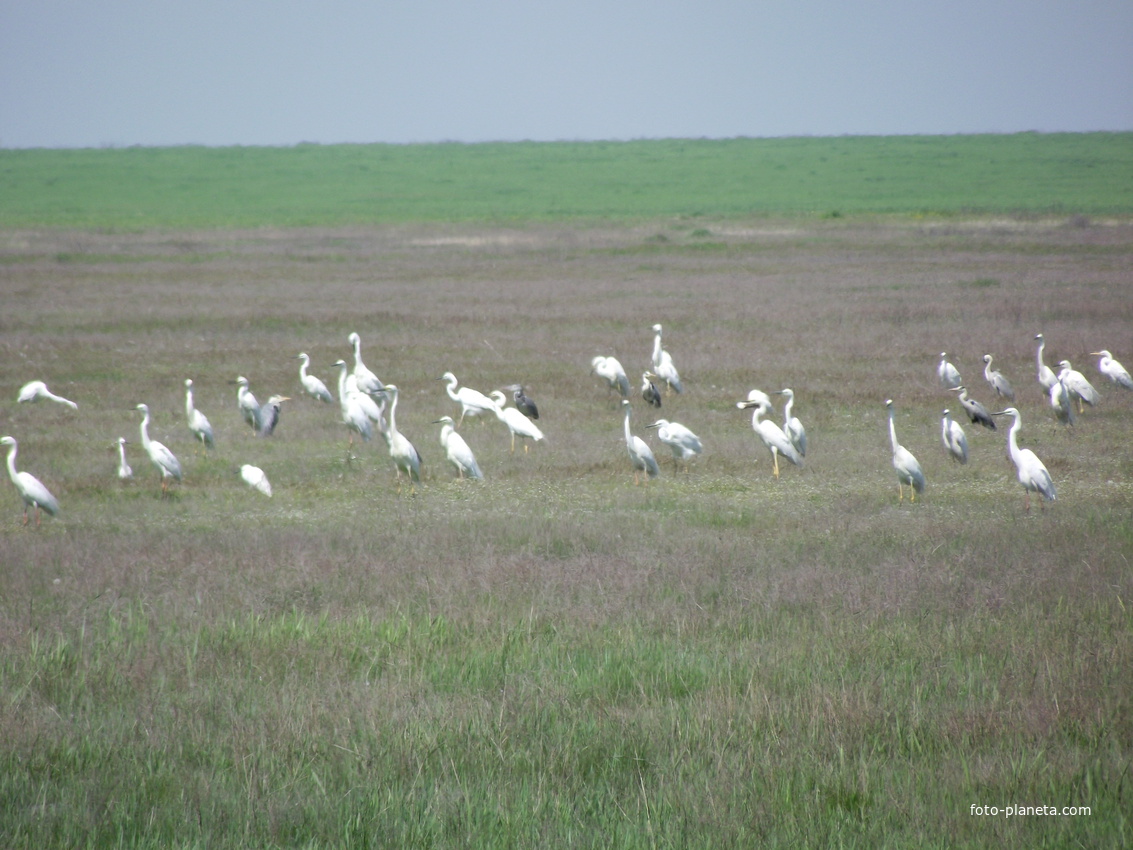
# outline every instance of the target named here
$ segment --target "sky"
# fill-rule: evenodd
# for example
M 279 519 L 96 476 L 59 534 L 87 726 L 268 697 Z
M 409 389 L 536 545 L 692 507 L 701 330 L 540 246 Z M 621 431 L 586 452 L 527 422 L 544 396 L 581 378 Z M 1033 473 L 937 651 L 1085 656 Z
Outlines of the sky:
M 0 148 L 146 145 L 290 145 L 301 143 L 540 141 L 1129 130 L 1133 129 L 1133 0 L 532 0 L 0 0 Z

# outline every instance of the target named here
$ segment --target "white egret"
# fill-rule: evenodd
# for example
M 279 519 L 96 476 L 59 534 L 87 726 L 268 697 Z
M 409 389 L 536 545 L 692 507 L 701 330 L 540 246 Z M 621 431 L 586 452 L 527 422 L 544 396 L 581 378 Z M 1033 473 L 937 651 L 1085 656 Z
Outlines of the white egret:
M 970 422 L 979 424 L 992 430 L 996 430 L 996 425 L 993 418 L 984 405 L 978 401 L 969 398 L 966 386 L 959 386 L 952 391 L 959 393 L 959 400 L 962 407 L 969 417 Z
M 943 413 L 941 437 L 944 447 L 953 461 L 966 465 L 968 458 L 968 445 L 966 436 L 960 424 L 954 421 L 951 416 L 950 410 L 946 408 Z
M 119 463 L 117 472 L 118 478 L 124 480 L 132 478 L 133 472 L 127 461 L 125 447 L 127 441 L 120 436 L 117 441 L 119 453 Z
M 761 420 L 761 416 L 773 413 L 773 407 L 768 398 L 765 403 L 766 394 L 759 391 L 751 391 L 748 400 L 735 403 L 738 409 L 752 409 L 752 428 L 771 454 L 773 461 L 773 474 L 777 481 L 779 476 L 778 456 L 781 454 L 794 465 L 803 467 L 803 459 L 788 437 L 778 425 L 769 420 Z
M 15 461 L 17 454 L 17 441 L 12 436 L 3 436 L 0 440 L 0 445 L 10 446 L 7 458 L 9 477 L 16 488 L 23 502 L 24 525 L 28 525 L 28 506 L 35 506 L 36 526 L 40 524 L 39 510 L 42 510 L 52 516 L 57 516 L 59 509 L 59 502 L 40 481 L 29 473 L 15 470 Z
M 630 393 L 630 384 L 623 367 L 615 357 L 598 355 L 591 359 L 591 373 L 596 374 L 606 382 L 607 386 L 616 391 L 625 399 Z
M 1133 390 L 1133 378 L 1121 363 L 1113 358 L 1109 350 L 1104 349 L 1096 352 L 1091 352 L 1091 356 L 1099 356 L 1098 370 L 1115 383 L 1129 390 Z
M 513 393 L 513 401 L 517 409 L 531 420 L 539 420 L 539 415 L 538 408 L 534 400 L 527 396 L 524 392 L 521 384 L 515 384 L 508 387 Z
M 387 441 L 390 455 L 395 463 L 399 492 L 401 487 L 401 472 L 404 471 L 409 479 L 411 492 L 415 483 L 420 483 L 421 457 L 412 442 L 397 430 L 395 417 L 399 393 L 398 386 L 387 383 L 381 391 L 389 397 L 389 421 L 384 435 Z
M 938 378 L 945 389 L 954 389 L 958 387 L 962 384 L 962 380 L 959 371 L 952 363 L 948 361 L 946 352 L 941 352 L 940 356 L 941 360 L 937 370 Z
M 1082 373 L 1073 369 L 1069 360 L 1063 360 L 1059 363 L 1061 371 L 1058 376 L 1066 385 L 1072 398 L 1076 398 L 1078 402 L 1078 411 L 1080 415 L 1083 411 L 1083 402 L 1093 406 L 1101 400 L 1099 394 Z
M 372 438 L 373 430 L 370 417 L 359 401 L 363 394 L 348 390 L 347 363 L 340 358 L 334 365 L 340 369 L 338 382 L 339 400 L 343 423 L 349 428 L 349 446 L 352 446 L 354 433 L 358 433 L 362 440 L 367 442 Z
M 291 398 L 279 395 L 272 395 L 260 410 L 260 426 L 257 432 L 257 436 L 266 437 L 272 436 L 280 420 L 281 404 Z
M 784 420 L 783 431 L 800 455 L 806 457 L 807 440 L 805 429 L 800 420 L 792 415 L 792 410 L 794 402 L 794 392 L 789 388 L 785 388 L 777 393 L 785 396 L 787 400 L 784 409 Z
M 235 382 L 238 386 L 237 395 L 238 408 L 245 422 L 251 427 L 254 435 L 259 432 L 261 425 L 261 407 L 254 395 L 249 389 L 249 383 L 247 378 L 243 376 L 238 376 Z
M 996 393 L 997 397 L 1002 397 L 1014 402 L 1015 394 L 1013 389 L 1007 378 L 998 370 L 992 369 L 993 356 L 989 354 L 985 354 L 982 359 L 985 364 L 984 373 L 985 378 Z
M 903 486 L 907 484 L 910 488 L 910 503 L 915 502 L 916 493 L 923 493 L 926 481 L 921 466 L 913 454 L 898 442 L 895 427 L 893 402 L 890 398 L 885 402 L 888 410 L 889 428 L 892 450 L 892 464 L 896 472 L 899 484 L 899 501 L 903 501 Z
M 1049 398 L 1050 404 L 1058 421 L 1063 424 L 1073 426 L 1076 422 L 1076 416 L 1072 397 L 1063 379 L 1056 379 L 1055 384 L 1050 388 Z
M 352 344 L 355 363 L 353 373 L 357 381 L 358 389 L 363 392 L 370 394 L 380 392 L 384 385 L 373 372 L 364 365 L 360 352 L 360 336 L 355 332 L 351 332 L 348 336 L 348 341 Z
M 1019 449 L 1016 436 L 1021 429 L 1021 415 L 1016 408 L 1010 407 L 992 415 L 999 416 L 1008 415 L 1013 416 L 1013 423 L 1008 434 L 1008 453 L 1017 470 L 1017 477 L 1026 494 L 1026 511 L 1030 511 L 1030 492 L 1036 492 L 1041 496 L 1040 507 L 1044 509 L 1044 501 L 1056 501 L 1056 493 L 1053 481 L 1046 467 L 1030 449 Z
M 665 382 L 668 387 L 679 393 L 683 392 L 681 381 L 677 370 L 669 353 L 662 348 L 662 324 L 656 324 L 651 327 L 655 335 L 652 356 L 653 372 L 657 378 Z
M 451 399 L 461 405 L 461 416 L 455 427 L 459 427 L 466 415 L 478 416 L 484 413 L 495 413 L 495 405 L 491 398 L 477 390 L 467 387 L 457 388 L 458 380 L 452 372 L 446 372 L 437 380 L 446 381 L 446 391 Z
M 447 460 L 453 465 L 461 479 L 465 477 L 476 480 L 481 480 L 483 475 L 470 448 L 460 434 L 456 432 L 453 418 L 446 415 L 437 420 L 432 424 L 441 424 L 440 442 L 445 451 Z
M 656 408 L 662 408 L 662 402 L 661 393 L 651 379 L 657 376 L 647 371 L 642 373 L 642 380 L 641 391 L 643 399 L 650 405 Z
M 301 383 L 306 393 L 314 399 L 326 403 L 333 403 L 333 397 L 323 381 L 313 375 L 308 374 L 311 359 L 307 353 L 300 353 L 297 357 L 301 362 L 299 373 Z
M 251 487 L 269 497 L 273 496 L 270 482 L 261 468 L 249 464 L 245 464 L 240 467 L 239 472 L 242 479 Z
M 490 394 L 494 405 L 494 410 L 498 419 L 506 425 L 511 433 L 511 452 L 514 453 L 515 439 L 518 436 L 524 439 L 523 444 L 525 455 L 528 451 L 528 438 L 538 442 L 544 439 L 544 435 L 535 424 L 516 409 L 506 407 L 506 398 L 501 391 L 495 390 Z
M 186 391 L 186 411 L 189 429 L 194 436 L 198 440 L 207 448 L 214 448 L 215 444 L 214 433 L 210 422 L 202 412 L 195 408 L 192 388 L 193 384 L 192 379 L 185 379 L 184 384 Z
M 166 495 L 169 478 L 182 481 L 182 471 L 180 463 L 170 450 L 160 442 L 150 439 L 148 432 L 148 425 L 150 421 L 150 413 L 147 404 L 141 403 L 136 406 L 137 410 L 142 411 L 143 417 L 140 426 L 141 443 L 153 463 L 161 471 L 162 495 Z
M 656 460 L 651 450 L 645 441 L 631 433 L 630 424 L 630 402 L 623 398 L 622 403 L 624 418 L 624 433 L 627 450 L 633 467 L 635 487 L 640 483 L 639 473 L 645 472 L 647 480 L 658 476 L 660 471 Z
M 18 396 L 18 403 L 33 403 L 42 400 L 48 400 L 63 404 L 77 411 L 77 404 L 70 400 L 54 394 L 48 388 L 43 381 L 33 381 L 24 385 L 20 390 Z
M 1056 375 L 1052 369 L 1044 363 L 1044 359 L 1045 339 L 1043 333 L 1037 333 L 1034 338 L 1038 343 L 1036 355 L 1037 379 L 1045 394 L 1049 394 L 1058 380 Z
M 660 419 L 646 427 L 650 429 L 657 429 L 658 438 L 670 448 L 674 459 L 674 469 L 680 463 L 685 464 L 685 471 L 688 472 L 690 461 L 695 457 L 701 454 L 703 450 L 702 442 L 699 437 L 684 425 L 664 419 Z

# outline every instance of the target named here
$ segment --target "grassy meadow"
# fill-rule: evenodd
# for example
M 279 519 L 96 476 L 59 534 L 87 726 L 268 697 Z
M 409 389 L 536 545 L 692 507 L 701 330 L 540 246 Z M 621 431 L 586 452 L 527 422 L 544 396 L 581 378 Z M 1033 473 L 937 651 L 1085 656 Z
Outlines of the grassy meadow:
M 1133 447 L 1133 395 L 1105 381 L 1089 353 L 1104 347 L 1133 367 L 1133 224 L 1108 189 L 1070 188 L 1096 199 L 1039 216 L 1040 182 L 1013 185 L 1021 214 L 919 216 L 915 191 L 835 216 L 733 207 L 730 185 L 697 199 L 696 213 L 617 208 L 596 187 L 577 218 L 454 208 L 391 221 L 344 216 L 298 221 L 219 197 L 214 221 L 204 202 L 152 197 L 154 226 L 129 225 L 113 191 L 101 213 L 83 192 L 43 213 L 3 201 L 0 432 L 19 439 L 18 468 L 36 474 L 61 500 L 61 516 L 25 528 L 14 487 L 0 487 L 0 833 L 4 847 L 1023 847 L 1128 845 L 1133 715 Z M 425 482 L 400 491 L 382 440 L 349 448 L 338 410 L 302 396 L 296 354 L 330 386 L 357 330 L 367 366 L 402 389 L 396 423 L 424 455 Z M 959 407 L 934 376 L 945 349 L 977 399 L 998 410 L 981 370 L 987 352 L 1015 384 L 1022 442 L 1046 462 L 1059 500 L 1027 512 L 999 431 L 967 424 L 971 461 L 953 465 L 940 443 L 940 411 Z M 504 425 L 467 419 L 461 429 L 486 474 L 483 482 L 457 481 L 443 458 L 434 419 L 459 412 L 437 379 L 447 369 L 482 391 L 521 381 L 539 405 L 546 441 L 511 455 Z M 658 322 L 687 388 L 653 412 L 633 393 L 632 429 L 656 451 L 662 476 L 635 488 L 615 397 L 587 370 L 594 354 L 616 354 L 637 388 Z M 804 468 L 783 464 L 779 480 L 737 399 L 790 386 L 810 443 Z M 1056 424 L 1035 382 L 1035 333 L 1043 331 L 1048 365 L 1068 357 L 1103 396 L 1070 430 Z M 894 398 L 899 438 L 922 462 L 929 482 L 922 500 L 898 502 L 884 400 Z M 167 499 L 139 444 L 137 402 L 152 409 L 150 433 L 181 457 L 186 478 Z M 247 434 L 234 404 L 239 374 L 259 397 L 291 395 L 272 439 Z M 704 440 L 705 452 L 685 475 L 646 425 L 660 415 L 686 424 Z M 183 379 L 219 434 L 215 452 L 199 453 L 185 425 Z M 971 806 L 1089 806 L 1088 816 L 973 816 Z M 26 152 L 83 168 L 100 157 L 163 157 L 167 151 Z M 14 403 L 20 385 L 35 378 L 80 406 Z M 235 470 L 241 462 L 262 466 L 275 488 L 270 500 L 244 486 Z M 5 151 L 6 180 L 32 181 L 33 166 Z M 126 436 L 133 480 L 117 480 L 116 437 Z M 191 156 L 253 156 L 254 151 L 200 151 Z

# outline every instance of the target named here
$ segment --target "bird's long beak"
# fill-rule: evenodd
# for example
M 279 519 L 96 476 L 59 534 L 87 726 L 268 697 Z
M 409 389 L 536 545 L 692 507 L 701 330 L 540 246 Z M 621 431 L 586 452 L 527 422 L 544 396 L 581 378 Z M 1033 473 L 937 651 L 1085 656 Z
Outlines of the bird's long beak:
M 645 426 L 648 429 L 656 428 L 660 427 L 660 423 L 656 422 Z
M 1104 356 L 1102 352 L 1090 352 L 1090 356 Z

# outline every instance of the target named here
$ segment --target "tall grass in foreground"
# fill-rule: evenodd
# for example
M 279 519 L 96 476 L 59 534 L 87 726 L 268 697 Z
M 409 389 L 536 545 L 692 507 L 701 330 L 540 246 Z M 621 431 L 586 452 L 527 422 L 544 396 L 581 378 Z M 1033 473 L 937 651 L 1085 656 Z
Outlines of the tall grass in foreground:
M 1127 442 L 1133 399 L 1098 381 L 1103 400 L 1071 433 L 1053 423 L 1033 381 L 1033 333 L 1094 378 L 1089 350 L 1132 351 L 1128 227 L 1002 223 L 917 228 L 731 220 L 604 229 L 414 228 L 219 234 L 14 234 L 1 273 L 13 296 L 1 321 L 0 430 L 20 437 L 20 466 L 44 478 L 63 502 L 61 519 L 23 530 L 12 490 L 0 491 L 0 830 L 5 846 L 399 847 L 1118 846 L 1128 843 L 1133 679 L 1129 557 L 1133 556 L 1133 455 Z M 244 435 L 230 380 L 245 373 L 256 392 L 298 394 L 296 352 L 306 350 L 325 379 L 352 329 L 362 333 L 367 364 L 403 389 L 397 422 L 426 456 L 426 486 L 398 497 L 381 443 L 347 450 L 336 410 L 296 397 L 270 442 Z M 632 486 L 617 407 L 586 369 L 593 353 L 613 353 L 638 374 L 648 360 L 656 320 L 689 388 L 661 411 L 697 431 L 708 448 L 689 476 L 665 470 L 649 488 Z M 989 401 L 978 359 L 989 350 L 1016 385 L 1028 444 L 1055 475 L 1060 500 L 1028 515 L 1004 453 L 1005 434 L 969 429 L 972 462 L 952 466 L 939 443 L 939 410 L 954 401 L 934 383 L 939 350 L 951 352 L 978 397 Z M 454 408 L 436 378 L 446 369 L 482 391 L 521 380 L 539 402 L 548 441 L 513 457 L 498 422 L 462 427 L 486 474 L 483 484 L 452 482 L 431 421 Z M 785 468 L 779 483 L 735 401 L 752 388 L 793 387 L 812 444 L 805 469 Z M 184 459 L 187 481 L 162 501 L 155 471 L 132 445 L 135 482 L 115 480 L 114 437 L 137 438 L 136 401 L 154 409 L 153 432 Z M 883 399 L 897 398 L 901 440 L 921 459 L 930 480 L 923 504 L 897 504 Z M 195 456 L 181 407 L 186 376 L 220 436 L 215 455 Z M 1089 817 L 973 817 L 971 805 L 1090 806 Z M 20 382 L 42 376 L 81 410 L 12 403 Z M 268 501 L 241 484 L 234 468 L 250 460 L 266 469 L 277 494 Z M 634 397 L 636 432 L 651 415 Z
M 646 140 L 630 142 L 300 146 L 289 148 L 138 148 L 91 150 L 0 150 L 0 226 L 99 228 L 132 232 L 146 229 L 340 225 L 413 222 L 498 222 L 641 219 L 663 217 L 782 215 L 833 217 L 866 213 L 906 215 L 1009 214 L 1046 215 L 1129 215 L 1133 210 L 1133 136 L 1127 133 L 1053 134 L 697 140 Z

